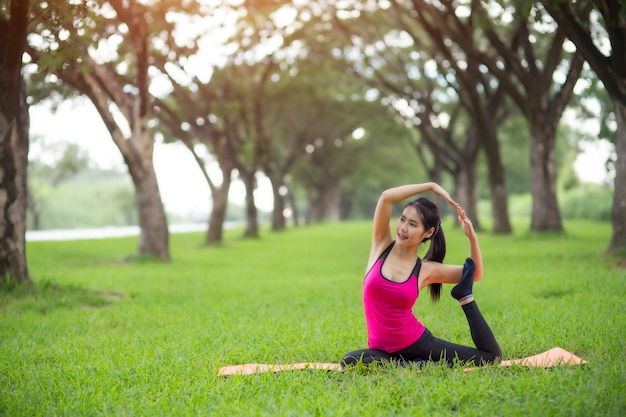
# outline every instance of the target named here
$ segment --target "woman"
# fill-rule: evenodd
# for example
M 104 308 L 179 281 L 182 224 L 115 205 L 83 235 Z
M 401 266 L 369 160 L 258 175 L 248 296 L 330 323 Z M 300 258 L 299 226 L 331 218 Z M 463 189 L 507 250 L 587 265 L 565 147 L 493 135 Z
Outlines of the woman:
M 501 350 L 492 332 L 480 312 L 472 294 L 473 281 L 481 279 L 483 274 L 482 257 L 477 237 L 471 222 L 461 208 L 442 187 L 432 182 L 422 184 L 406 185 L 384 191 L 379 198 L 374 215 L 372 243 L 363 286 L 363 300 L 368 336 L 368 349 L 357 350 L 344 355 L 340 363 L 345 368 L 360 363 L 364 364 L 393 362 L 402 365 L 413 362 L 420 363 L 426 360 L 454 362 L 455 358 L 468 365 L 490 364 L 499 361 Z M 455 344 L 436 338 L 413 314 L 412 309 L 421 291 L 428 285 L 432 302 L 438 302 L 442 284 L 456 284 L 450 294 L 458 300 L 467 318 L 475 348 Z M 470 255 L 463 266 L 442 264 L 446 249 L 437 206 L 426 198 L 419 198 L 407 204 L 396 224 L 396 240 L 392 236 L 390 225 L 393 204 L 427 191 L 431 191 L 444 199 L 457 210 L 459 222 L 470 243 Z M 421 244 L 429 240 L 430 246 L 423 261 L 417 255 Z

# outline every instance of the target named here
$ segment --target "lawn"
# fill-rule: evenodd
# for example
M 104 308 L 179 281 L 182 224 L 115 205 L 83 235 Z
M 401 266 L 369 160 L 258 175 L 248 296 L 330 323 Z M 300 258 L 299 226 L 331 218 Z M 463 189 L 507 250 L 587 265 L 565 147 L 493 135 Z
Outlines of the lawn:
M 220 366 L 243 363 L 337 362 L 346 351 L 365 347 L 366 337 L 360 296 L 361 284 L 369 248 L 370 224 L 361 222 L 315 225 L 274 233 L 263 231 L 260 239 L 242 239 L 240 230 L 229 231 L 222 247 L 203 247 L 203 233 L 171 235 L 172 263 L 165 264 L 130 256 L 136 248 L 136 238 L 59 242 L 34 242 L 27 245 L 29 269 L 35 281 L 33 288 L 0 293 L 0 416 L 374 416 L 460 415 L 477 416 L 626 416 L 626 273 L 603 255 L 611 234 L 610 224 L 585 221 L 570 221 L 563 235 L 535 235 L 518 225 L 515 236 L 480 235 L 486 277 L 474 286 L 476 298 L 500 343 L 505 358 L 528 356 L 558 345 L 589 361 L 587 365 L 549 369 L 485 368 L 467 373 L 434 365 L 421 370 L 363 369 L 347 372 L 301 371 L 222 378 L 216 375 Z M 469 345 L 471 341 L 463 313 L 444 286 L 442 301 L 434 307 L 424 295 L 415 306 L 416 315 L 439 337 Z M 468 244 L 459 229 L 447 226 L 448 263 L 462 263 L 468 252 Z

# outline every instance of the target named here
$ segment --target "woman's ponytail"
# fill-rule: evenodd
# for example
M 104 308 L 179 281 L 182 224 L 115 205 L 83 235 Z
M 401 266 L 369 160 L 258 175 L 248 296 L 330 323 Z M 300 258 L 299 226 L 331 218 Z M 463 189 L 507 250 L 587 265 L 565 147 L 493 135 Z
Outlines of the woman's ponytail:
M 439 224 L 435 232 L 430 239 L 430 246 L 423 260 L 432 261 L 443 263 L 446 253 L 446 242 L 444 232 Z M 438 283 L 428 285 L 431 302 L 434 304 L 438 302 L 441 294 L 442 284 Z
M 426 231 L 433 227 L 435 230 L 431 237 L 424 240 L 423 242 L 430 241 L 429 249 L 423 259 L 426 261 L 433 261 L 443 263 L 446 253 L 446 246 L 445 235 L 441 227 L 441 221 L 438 208 L 433 202 L 423 197 L 421 197 L 411 202 L 406 206 L 413 206 L 421 216 Z M 430 284 L 429 287 L 430 298 L 432 303 L 437 303 L 440 299 L 442 284 Z

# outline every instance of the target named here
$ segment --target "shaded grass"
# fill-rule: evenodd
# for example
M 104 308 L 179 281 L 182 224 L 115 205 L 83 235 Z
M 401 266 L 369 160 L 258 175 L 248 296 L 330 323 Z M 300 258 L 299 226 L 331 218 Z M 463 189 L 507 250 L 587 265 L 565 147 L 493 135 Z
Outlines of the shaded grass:
M 171 250 L 174 261 L 168 264 L 128 259 L 137 244 L 133 238 L 72 242 L 40 242 L 28 244 L 29 269 L 36 282 L 32 288 L 0 295 L 0 414 L 10 416 L 67 415 L 186 415 L 245 416 L 472 415 L 620 416 L 625 414 L 626 360 L 624 349 L 626 274 L 602 255 L 610 237 L 610 224 L 578 221 L 566 223 L 565 235 L 537 235 L 523 231 L 511 236 L 480 235 L 487 275 L 474 288 L 480 307 L 498 338 L 506 358 L 528 356 L 558 345 L 590 361 L 588 366 L 551 369 L 487 368 L 466 374 L 437 365 L 428 366 L 421 372 L 381 369 L 340 373 L 316 371 L 217 378 L 219 366 L 241 363 L 335 362 L 347 351 L 364 347 L 366 338 L 361 303 L 361 282 L 369 247 L 369 223 L 328 224 L 271 234 L 264 231 L 262 239 L 239 239 L 239 231 L 229 231 L 223 246 L 204 248 L 201 233 L 172 235 Z M 424 296 L 416 303 L 415 312 L 437 336 L 461 343 L 471 344 L 463 314 L 444 289 L 441 303 L 433 307 Z M 469 250 L 460 230 L 447 227 L 448 263 L 462 263 Z

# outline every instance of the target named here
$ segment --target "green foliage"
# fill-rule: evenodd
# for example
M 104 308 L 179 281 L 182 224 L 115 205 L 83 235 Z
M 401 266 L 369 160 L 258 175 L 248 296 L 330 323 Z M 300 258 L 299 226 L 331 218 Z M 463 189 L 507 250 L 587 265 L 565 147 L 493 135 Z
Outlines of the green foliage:
M 586 366 L 545 369 L 487 368 L 466 373 L 433 364 L 422 371 L 385 369 L 341 373 L 310 371 L 218 378 L 216 374 L 220 366 L 243 363 L 336 362 L 347 351 L 365 346 L 366 338 L 361 301 L 361 281 L 369 247 L 370 222 L 327 224 L 288 230 L 253 240 L 239 238 L 241 230 L 226 231 L 224 246 L 205 248 L 201 233 L 172 235 L 172 263 L 129 262 L 124 258 L 136 248 L 135 238 L 66 242 L 33 242 L 28 245 L 30 270 L 36 284 L 20 293 L 0 292 L 0 414 L 10 416 L 56 415 L 221 416 L 330 416 L 395 415 L 618 416 L 626 413 L 623 397 L 626 375 L 623 335 L 626 329 L 624 271 L 614 267 L 602 254 L 611 234 L 609 222 L 578 221 L 565 223 L 568 234 L 540 235 L 523 232 L 512 236 L 481 235 L 486 275 L 474 288 L 482 310 L 501 344 L 505 358 L 518 358 L 559 346 L 589 361 Z M 415 306 L 416 313 L 437 336 L 465 344 L 471 343 L 466 321 L 455 301 L 445 295 L 435 307 L 424 297 Z M 467 239 L 447 222 L 448 263 L 461 263 L 467 253 Z
M 29 179 L 32 182 L 45 183 L 51 186 L 56 186 L 63 181 L 74 176 L 78 173 L 87 170 L 92 163 L 86 150 L 76 143 L 64 142 L 47 142 L 42 138 L 31 135 L 29 145 Z
M 429 180 L 415 150 L 408 139 L 409 133 L 404 126 L 390 122 L 384 123 L 382 119 L 373 129 L 372 136 L 376 142 L 366 158 L 361 158 L 352 175 L 342 183 L 341 192 L 343 196 L 349 196 L 352 206 L 351 219 L 369 219 L 372 215 L 381 190 L 402 184 L 424 182 Z
M 610 221 L 612 208 L 613 192 L 610 187 L 589 183 L 567 190 L 562 190 L 558 195 L 560 215 L 564 219 L 581 219 L 603 221 Z M 512 219 L 530 219 L 532 210 L 532 199 L 529 193 L 512 195 L 509 198 L 509 214 Z M 487 200 L 481 200 L 479 203 L 479 216 L 483 219 L 488 219 L 491 215 L 491 203 Z
M 561 123 L 558 130 L 555 151 L 557 170 L 557 181 L 559 189 L 568 190 L 576 188 L 581 184 L 574 167 L 574 164 L 580 152 L 579 143 L 581 134 L 565 123 Z
M 613 200 L 613 191 L 608 187 L 589 183 L 568 191 L 562 193 L 559 197 L 559 205 L 563 219 L 588 219 L 604 221 L 610 221 L 611 217 Z
M 90 170 L 69 179 L 55 187 L 43 184 L 33 190 L 40 212 L 40 229 L 65 229 L 133 225 L 137 223 L 134 199 L 134 194 L 130 180 L 126 174 L 115 171 Z
M 502 162 L 505 172 L 507 189 L 509 193 L 513 194 L 524 193 L 530 191 L 529 178 L 530 163 L 529 140 L 529 133 L 527 123 L 522 117 L 514 117 L 507 120 L 499 130 L 499 137 L 501 145 L 501 152 Z M 484 178 L 487 179 L 486 165 L 483 164 L 485 172 Z M 486 183 L 484 189 L 488 190 Z
M 127 174 L 117 171 L 96 168 L 84 149 L 75 143 L 63 142 L 54 142 L 50 143 L 39 137 L 32 137 L 29 155 L 28 189 L 29 193 L 28 216 L 28 228 L 37 230 L 46 229 L 89 228 L 94 227 L 132 225 L 136 224 L 137 220 L 133 189 Z
M 513 117 L 503 124 L 499 132 L 502 162 L 505 172 L 507 189 L 510 194 L 526 193 L 530 190 L 529 177 L 530 168 L 529 133 L 527 121 L 520 117 Z M 580 151 L 578 143 L 581 139 L 581 133 L 565 123 L 561 123 L 557 132 L 555 154 L 559 186 L 564 189 L 575 188 L 580 184 L 573 165 Z M 482 198 L 487 196 L 488 188 L 486 183 L 487 175 L 487 167 L 483 162 L 478 168 L 484 183 L 479 191 Z

